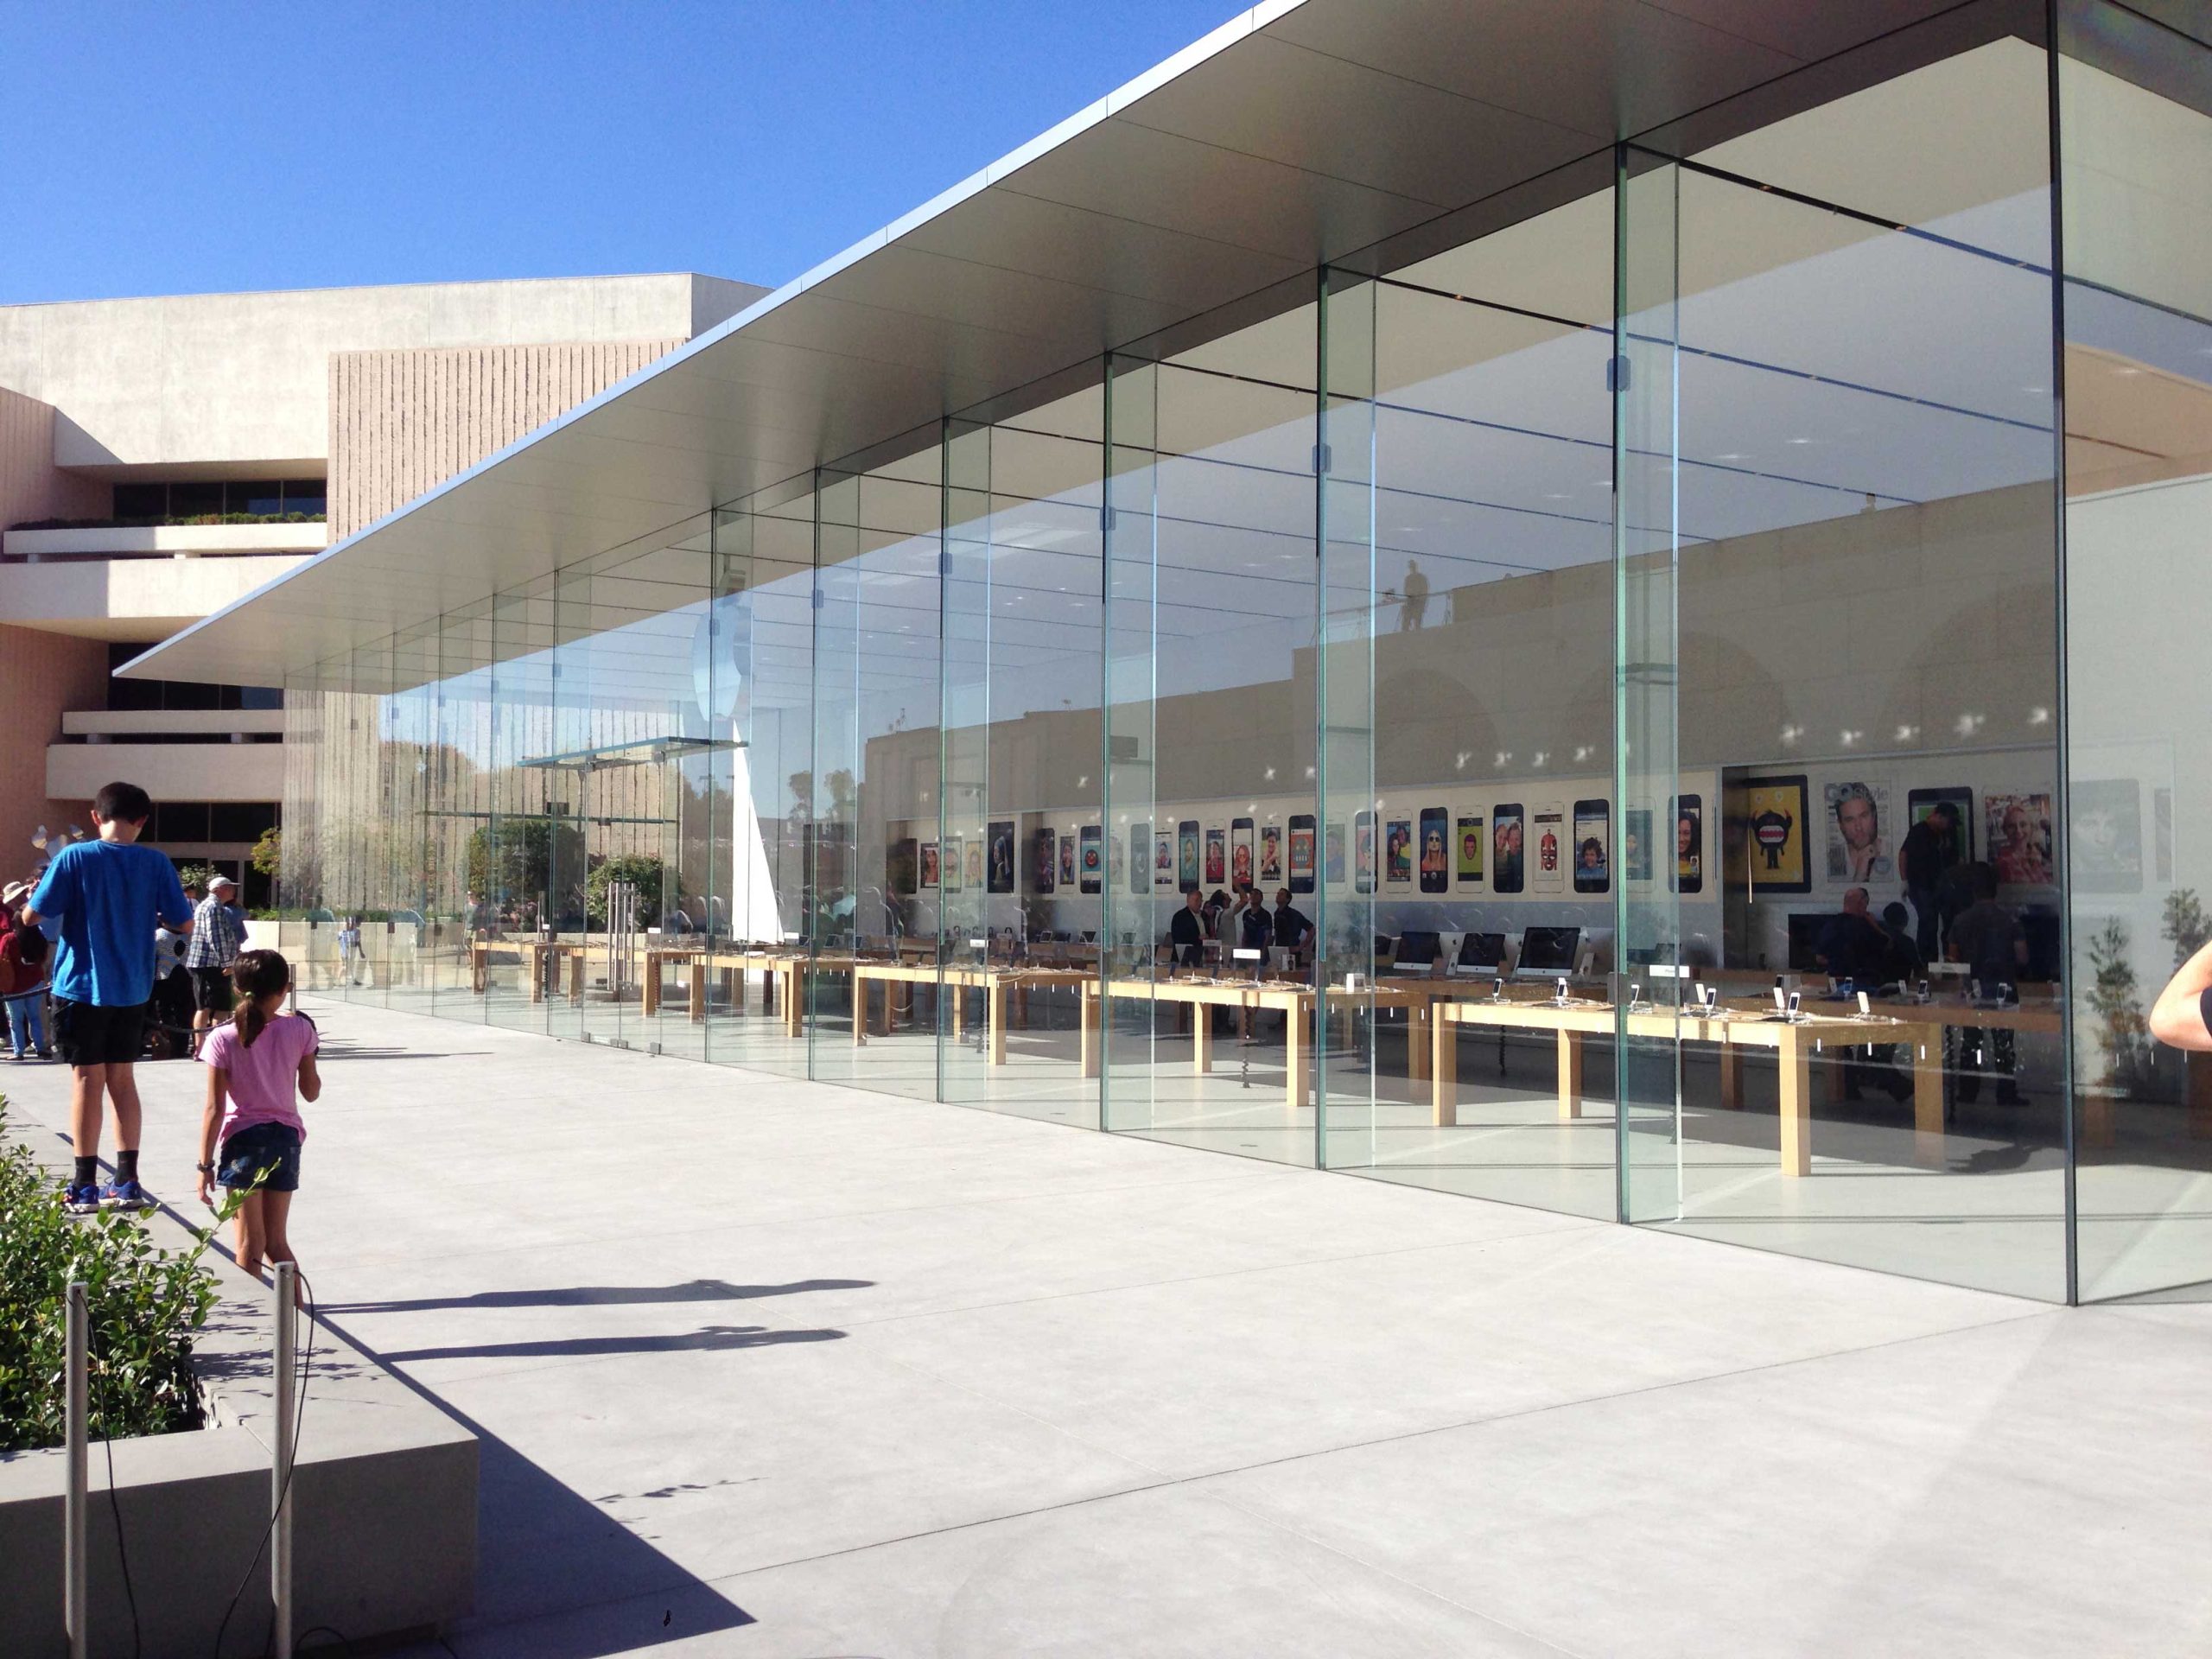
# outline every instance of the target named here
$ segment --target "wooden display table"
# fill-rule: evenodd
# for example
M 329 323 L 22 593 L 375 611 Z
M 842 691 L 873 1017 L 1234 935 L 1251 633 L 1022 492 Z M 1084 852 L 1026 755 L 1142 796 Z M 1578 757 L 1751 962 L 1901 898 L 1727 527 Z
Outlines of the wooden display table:
M 573 1001 L 582 995 L 583 948 L 576 943 L 532 938 L 507 938 L 493 940 L 472 940 L 469 944 L 472 992 L 480 995 L 487 994 L 489 962 L 493 951 L 511 950 L 518 954 L 529 989 L 529 1000 L 533 1003 L 544 1001 L 549 980 L 558 980 L 564 958 L 568 967 L 566 995 Z
M 1201 1076 L 1211 1071 L 1214 1040 L 1206 1011 L 1213 1007 L 1281 1011 L 1286 1016 L 1286 1106 L 1294 1115 L 1310 1103 L 1313 1027 L 1318 1011 L 1343 1012 L 1367 1008 L 1414 1007 L 1417 1000 L 1408 988 L 1384 983 L 1356 992 L 1332 986 L 1323 996 L 1309 982 L 1284 980 L 1253 981 L 1174 976 L 1152 980 L 1116 980 L 1101 988 L 1096 979 L 1086 976 L 1084 1004 L 1082 1058 L 1084 1077 L 1101 1075 L 1103 1003 L 1108 999 L 1179 1003 L 1192 1006 L 1193 1068 Z
M 983 991 L 986 1012 L 986 1056 L 988 1065 L 1004 1065 L 1009 1001 L 1039 987 L 1079 988 L 1095 984 L 1095 975 L 1079 969 L 1018 966 L 976 966 L 872 961 L 855 963 L 851 968 L 854 1001 L 853 1037 L 855 1045 L 864 1043 L 870 1030 L 887 1037 L 892 1028 L 894 984 L 929 984 L 956 992 L 953 1007 L 953 1034 L 957 1039 L 965 1035 L 965 992 L 975 988 Z M 880 1021 L 874 1019 L 871 985 L 883 984 Z

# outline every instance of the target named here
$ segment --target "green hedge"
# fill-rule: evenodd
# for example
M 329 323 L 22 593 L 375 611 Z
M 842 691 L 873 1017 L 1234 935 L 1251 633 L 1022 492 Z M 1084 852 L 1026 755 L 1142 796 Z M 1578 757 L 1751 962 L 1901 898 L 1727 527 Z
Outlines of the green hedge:
M 155 1247 L 137 1218 L 116 1213 L 72 1218 L 61 1210 L 59 1185 L 35 1165 L 27 1150 L 6 1139 L 5 1099 L 0 1096 L 0 1452 L 60 1446 L 65 1439 L 65 1287 L 76 1278 L 87 1283 L 92 1363 L 90 1437 L 97 1439 L 161 1433 L 200 1427 L 203 1409 L 192 1363 L 192 1339 L 218 1300 L 217 1281 L 201 1262 L 213 1229 L 190 1251 L 165 1251 Z

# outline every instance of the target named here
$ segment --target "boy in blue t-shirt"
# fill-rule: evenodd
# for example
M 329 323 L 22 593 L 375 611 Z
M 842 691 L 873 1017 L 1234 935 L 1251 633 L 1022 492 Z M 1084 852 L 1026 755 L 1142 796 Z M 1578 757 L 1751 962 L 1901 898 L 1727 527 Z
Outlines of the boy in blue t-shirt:
M 30 923 L 59 923 L 59 944 L 52 979 L 55 1034 L 63 1059 L 73 1068 L 72 1131 L 76 1157 L 63 1205 L 71 1214 L 92 1214 L 103 1207 L 138 1211 L 153 1205 L 137 1179 L 142 1109 L 132 1069 L 143 1046 L 147 1007 L 152 993 L 157 923 L 188 932 L 193 916 L 172 862 L 157 849 L 134 845 L 152 810 L 148 793 L 135 785 L 112 782 L 100 789 L 91 814 L 99 838 L 66 848 L 46 868 L 26 910 Z M 116 1179 L 103 1190 L 97 1181 L 104 1096 L 113 1097 L 116 1122 Z

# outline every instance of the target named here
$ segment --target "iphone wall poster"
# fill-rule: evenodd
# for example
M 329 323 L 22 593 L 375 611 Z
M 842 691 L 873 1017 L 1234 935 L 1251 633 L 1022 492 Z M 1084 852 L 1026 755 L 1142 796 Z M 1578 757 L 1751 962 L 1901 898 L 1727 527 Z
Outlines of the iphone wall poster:
M 1517 893 L 1523 890 L 1525 878 L 1523 808 L 1520 803 L 1496 804 L 1491 814 L 1492 886 L 1498 893 Z
M 1478 890 L 1485 885 L 1486 845 L 1484 817 L 1480 812 L 1463 812 L 1457 817 L 1456 839 L 1455 881 L 1463 889 Z
M 1310 894 L 1316 890 L 1316 819 L 1310 815 L 1294 815 L 1288 820 L 1288 886 L 1294 894 Z
M 1353 830 L 1354 851 L 1354 891 L 1362 893 L 1373 893 L 1376 889 L 1376 815 L 1363 810 L 1355 814 Z
M 1236 894 L 1252 883 L 1254 877 L 1254 821 L 1248 817 L 1232 819 L 1230 828 L 1230 891 Z
M 1393 819 L 1386 822 L 1384 849 L 1384 879 L 1388 885 L 1412 885 L 1414 821 L 1408 819 Z
M 1573 890 L 1579 893 L 1603 893 L 1610 890 L 1610 804 L 1605 799 L 1586 799 L 1574 802 L 1572 839 Z
M 1558 803 L 1536 804 L 1530 817 L 1529 838 L 1534 844 L 1534 871 L 1530 887 L 1533 892 L 1557 893 L 1565 890 L 1565 877 L 1567 822 L 1564 806 Z
M 1282 830 L 1280 825 L 1268 824 L 1260 829 L 1258 885 L 1266 897 L 1282 881 Z
M 1450 855 L 1449 851 L 1450 813 L 1441 806 L 1422 809 L 1419 816 L 1417 851 L 1419 888 L 1423 893 L 1440 894 L 1448 891 L 1450 884 Z
M 1102 827 L 1097 824 L 1082 827 L 1079 842 L 1079 893 L 1085 894 L 1098 894 L 1103 888 L 1103 840 Z
M 1210 826 L 1205 830 L 1204 883 L 1210 887 L 1219 887 L 1226 880 L 1226 837 L 1224 830 L 1217 826 Z
M 1179 822 L 1178 828 L 1178 885 L 1182 891 L 1196 890 L 1200 885 L 1201 855 L 1200 823 L 1195 819 Z

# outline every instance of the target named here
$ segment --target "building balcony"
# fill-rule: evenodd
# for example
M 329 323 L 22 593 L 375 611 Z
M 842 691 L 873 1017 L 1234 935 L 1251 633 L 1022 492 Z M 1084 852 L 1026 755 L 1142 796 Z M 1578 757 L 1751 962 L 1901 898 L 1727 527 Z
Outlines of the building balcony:
M 208 556 L 125 554 L 42 556 L 56 562 L 0 563 L 0 624 L 113 641 L 157 641 L 229 604 L 302 563 L 305 552 L 296 550 Z M 165 537 L 220 534 L 234 539 L 242 533 L 323 531 L 321 524 L 258 526 L 183 526 L 104 531 L 10 531 L 5 542 L 11 553 L 25 537 Z
M 101 559 L 163 557 L 190 558 L 318 552 L 328 544 L 327 524 L 318 521 L 268 523 L 86 526 L 9 530 L 0 540 L 0 555 L 10 560 Z
M 104 784 L 123 778 L 137 784 L 156 799 L 218 803 L 274 802 L 283 798 L 285 749 L 282 742 L 269 740 L 282 732 L 283 715 L 275 709 L 70 712 L 63 716 L 64 735 L 78 740 L 48 746 L 46 788 L 49 800 L 89 800 Z

